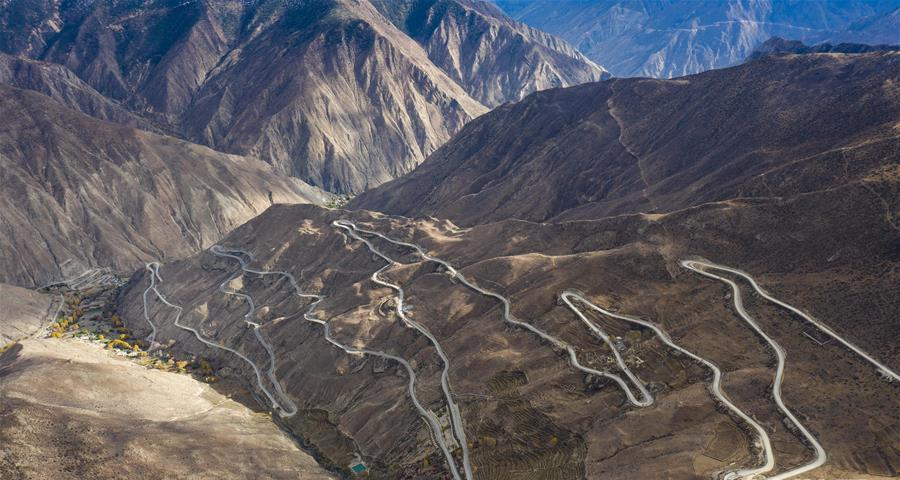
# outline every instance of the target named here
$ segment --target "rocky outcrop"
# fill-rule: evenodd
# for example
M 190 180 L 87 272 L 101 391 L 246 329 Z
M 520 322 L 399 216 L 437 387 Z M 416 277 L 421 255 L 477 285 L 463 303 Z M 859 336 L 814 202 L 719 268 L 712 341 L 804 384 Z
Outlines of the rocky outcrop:
M 103 121 L 66 109 L 44 95 L 0 85 L 0 116 L 6 119 L 0 137 L 0 247 L 5 254 L 0 262 L 0 280 L 20 285 L 41 285 L 61 276 L 60 264 L 71 262 L 85 266 L 109 266 L 118 269 L 133 269 L 146 260 L 184 255 L 209 246 L 224 234 L 276 202 L 324 202 L 327 196 L 298 180 L 277 176 L 269 165 L 252 158 L 223 154 L 202 146 Z

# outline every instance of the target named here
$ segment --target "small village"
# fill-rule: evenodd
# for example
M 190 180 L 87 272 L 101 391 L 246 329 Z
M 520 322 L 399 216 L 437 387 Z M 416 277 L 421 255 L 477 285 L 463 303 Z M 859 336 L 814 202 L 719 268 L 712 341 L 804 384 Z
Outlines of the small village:
M 41 290 L 46 293 L 58 295 L 61 300 L 58 310 L 43 336 L 53 338 L 69 338 L 87 342 L 121 356 L 127 357 L 146 367 L 175 373 L 190 374 L 206 383 L 214 383 L 218 381 L 213 365 L 208 360 L 194 356 L 186 359 L 178 358 L 169 352 L 166 346 L 156 343 L 150 344 L 146 340 L 135 337 L 115 311 L 115 301 L 120 289 L 127 281 L 106 269 L 92 269 L 75 279 L 48 285 Z

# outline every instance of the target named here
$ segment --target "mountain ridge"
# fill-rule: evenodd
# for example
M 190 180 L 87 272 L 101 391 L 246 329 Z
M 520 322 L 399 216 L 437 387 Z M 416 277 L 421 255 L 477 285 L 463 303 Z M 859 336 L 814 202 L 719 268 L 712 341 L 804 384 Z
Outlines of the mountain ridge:
M 272 164 L 278 172 L 338 193 L 356 193 L 407 172 L 486 107 L 474 95 L 490 105 L 519 99 L 524 92 L 555 85 L 568 85 L 601 78 L 604 71 L 563 42 L 513 22 L 496 9 L 474 8 L 465 0 L 441 0 L 442 8 L 463 13 L 440 19 L 445 31 L 466 37 L 443 53 L 435 53 L 443 38 L 432 41 L 412 39 L 368 1 L 316 0 L 285 3 L 274 0 L 243 2 L 180 1 L 69 3 L 55 1 L 22 0 L 11 5 L 0 18 L 7 31 L 0 39 L 0 52 L 61 64 L 95 90 L 163 132 L 228 153 L 258 157 Z M 470 61 L 459 71 L 442 59 L 469 56 L 456 48 L 492 53 L 477 56 L 477 63 L 489 63 L 485 69 Z M 416 0 L 412 5 L 423 8 L 436 4 L 431 0 Z M 12 28 L 16 20 L 25 28 Z
M 626 213 L 662 213 L 700 203 L 731 198 L 755 182 L 751 177 L 798 158 L 823 158 L 831 151 L 860 141 L 895 137 L 894 120 L 899 114 L 893 82 L 900 69 L 900 56 L 893 51 L 858 55 L 813 54 L 763 58 L 743 65 L 673 80 L 621 79 L 536 93 L 519 104 L 503 107 L 471 123 L 412 173 L 356 197 L 348 206 L 407 216 L 426 215 L 447 218 L 462 226 L 508 218 L 541 221 L 563 218 L 568 210 L 595 218 Z M 816 100 L 833 95 L 837 99 L 829 103 Z M 856 77 L 866 86 L 851 87 Z M 846 120 L 856 126 L 852 129 L 841 127 Z

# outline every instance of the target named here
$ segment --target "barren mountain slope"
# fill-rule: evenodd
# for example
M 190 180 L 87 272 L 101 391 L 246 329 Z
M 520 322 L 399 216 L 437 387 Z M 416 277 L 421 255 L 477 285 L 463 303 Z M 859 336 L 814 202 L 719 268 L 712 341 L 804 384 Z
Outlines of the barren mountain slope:
M 446 27 L 465 36 L 446 54 L 461 58 L 471 57 L 470 47 L 492 53 L 475 55 L 464 67 L 464 76 L 445 62 L 433 62 L 425 50 L 366 1 L 332 0 L 227 2 L 162 0 L 151 2 L 71 2 L 20 0 L 8 4 L 0 14 L 5 31 L 0 37 L 0 51 L 65 65 L 94 89 L 177 136 L 226 152 L 256 156 L 273 164 L 278 171 L 336 192 L 358 192 L 407 172 L 471 119 L 487 110 L 472 95 L 493 103 L 518 99 L 522 93 L 549 86 L 568 85 L 597 78 L 601 70 L 560 41 L 513 23 L 497 11 L 479 10 L 475 25 L 457 25 L 466 18 L 447 18 Z M 424 8 L 433 2 L 420 0 L 414 6 Z M 503 36 L 489 33 L 502 26 Z
M 102 95 L 75 75 L 72 71 L 61 65 L 0 54 L 0 83 L 22 89 L 33 90 L 48 96 L 67 107 L 100 119 L 146 130 L 156 130 L 149 121 L 132 113 L 112 100 Z
M 85 342 L 71 340 L 37 339 L 20 342 L 0 356 L 0 435 L 6 453 L 0 461 L 0 476 L 11 479 L 20 478 L 56 480 L 141 478 L 150 479 L 193 479 L 198 477 L 228 479 L 262 478 L 323 480 L 333 478 L 264 416 L 254 412 L 189 376 L 149 369 Z
M 863 181 L 781 199 L 724 201 L 662 215 L 627 215 L 608 219 L 541 224 L 510 220 L 461 230 L 446 221 L 409 219 L 304 206 L 275 206 L 235 231 L 219 244 L 248 252 L 248 268 L 293 273 L 302 291 L 327 296 L 309 315 L 327 323 L 332 338 L 347 346 L 387 352 L 407 360 L 415 373 L 418 400 L 449 423 L 439 381 L 444 364 L 430 340 L 398 319 L 396 292 L 372 282 L 371 275 L 387 263 L 331 222 L 343 218 L 398 240 L 417 242 L 430 254 L 451 262 L 470 282 L 509 298 L 514 317 L 573 345 L 582 365 L 620 373 L 608 348 L 558 298 L 565 289 L 577 289 L 598 305 L 660 324 L 680 344 L 719 365 L 725 373 L 724 389 L 732 400 L 766 426 L 777 446 L 778 471 L 804 464 L 813 456 L 799 437 L 786 430 L 768 391 L 774 373 L 770 350 L 732 310 L 729 289 L 680 267 L 679 260 L 700 256 L 750 272 L 773 295 L 807 311 L 897 371 L 900 352 L 888 339 L 897 336 L 896 264 L 900 235 L 886 218 L 878 195 L 897 190 L 897 175 L 869 176 Z M 476 479 L 525 478 L 537 469 L 549 478 L 653 478 L 663 470 L 672 479 L 712 478 L 726 469 L 759 464 L 756 437 L 744 422 L 724 414 L 705 388 L 711 372 L 661 344 L 652 332 L 604 315 L 587 314 L 621 341 L 621 355 L 656 398 L 650 407 L 631 406 L 616 383 L 572 369 L 565 353 L 531 332 L 503 321 L 501 303 L 469 288 L 434 263 L 424 261 L 411 250 L 362 233 L 382 252 L 400 263 L 378 275 L 405 289 L 404 314 L 429 330 L 449 360 L 450 385 L 463 422 Z M 237 260 L 207 252 L 187 260 L 162 265 L 157 287 L 169 302 L 184 308 L 179 324 L 197 329 L 208 340 L 238 350 L 264 370 L 272 359 L 244 322 L 260 323 L 260 336 L 271 344 L 275 377 L 286 393 L 278 403 L 293 402 L 299 412 L 285 423 L 333 464 L 346 464 L 358 453 L 371 466 L 373 478 L 447 478 L 447 464 L 412 405 L 407 389 L 408 374 L 399 364 L 366 354 L 349 354 L 323 339 L 323 326 L 302 317 L 310 305 L 281 275 L 243 274 Z M 810 472 L 812 478 L 897 474 L 900 464 L 890 447 L 899 432 L 892 426 L 899 386 L 880 379 L 877 369 L 800 319 L 762 300 L 741 280 L 745 307 L 788 352 L 785 401 L 815 433 L 828 452 L 827 467 Z M 209 347 L 173 324 L 177 310 L 162 304 L 151 291 L 148 312 L 162 343 L 175 338 L 174 350 L 212 358 L 259 391 L 251 365 L 228 352 Z M 142 300 L 152 275 L 140 270 L 122 294 L 120 309 L 130 329 L 149 333 Z M 248 319 L 249 303 L 219 290 L 223 288 L 252 296 L 256 308 Z
M 53 310 L 59 306 L 59 299 L 30 290 L 6 284 L 0 282 L 0 349 L 14 341 L 28 337 L 38 332 L 52 320 Z
M 543 221 L 555 218 L 595 218 L 626 213 L 669 211 L 703 203 L 742 196 L 767 197 L 775 194 L 764 187 L 772 176 L 789 169 L 812 177 L 796 177 L 794 181 L 811 181 L 808 190 L 864 177 L 872 166 L 896 162 L 897 120 L 900 116 L 900 56 L 895 52 L 877 52 L 859 55 L 825 54 L 771 56 L 740 66 L 672 80 L 621 79 L 534 94 L 518 104 L 502 107 L 472 123 L 409 175 L 358 196 L 349 206 L 409 216 L 431 215 L 467 225 L 509 218 Z M 836 161 L 841 168 L 820 173 L 823 163 Z
M 145 259 L 185 255 L 208 246 L 234 227 L 276 202 L 325 202 L 322 192 L 295 179 L 280 178 L 265 163 L 254 159 L 223 154 L 187 142 L 97 120 L 65 108 L 44 95 L 0 85 L 0 116 L 6 120 L 0 136 L 0 245 L 4 254 L 0 263 L 0 280 L 23 285 L 42 285 L 63 275 L 60 265 L 100 265 L 132 270 Z
M 254 389 L 285 390 L 268 404 L 297 408 L 286 424 L 335 464 L 345 464 L 359 454 L 377 478 L 447 478 L 451 463 L 462 470 L 467 457 L 477 479 L 533 478 L 535 470 L 550 478 L 637 478 L 710 479 L 734 469 L 758 467 L 773 458 L 773 475 L 816 461 L 811 441 L 780 411 L 772 390 L 778 348 L 786 352 L 783 401 L 826 452 L 825 464 L 803 472 L 811 478 L 893 477 L 898 474 L 896 411 L 900 352 L 892 340 L 900 335 L 898 194 L 898 56 L 889 52 L 860 55 L 817 54 L 770 57 L 736 68 L 672 81 L 618 80 L 536 94 L 475 121 L 411 175 L 360 197 L 351 206 L 389 207 L 402 214 L 446 216 L 472 227 L 462 230 L 446 219 L 397 217 L 308 206 L 274 206 L 219 242 L 235 257 L 216 250 L 160 266 L 159 276 L 139 270 L 121 296 L 120 311 L 131 329 L 149 333 L 142 296 L 155 277 L 158 291 L 184 313 L 154 298 L 146 310 L 162 341 L 175 338 L 173 349 L 215 358 Z M 580 300 L 568 308 L 560 294 L 575 290 L 601 308 L 654 322 L 680 345 L 722 369 L 722 388 L 734 407 L 715 399 L 712 369 L 665 344 L 651 329 L 590 309 Z M 707 269 L 735 282 L 735 289 L 687 269 L 681 261 L 702 258 L 749 272 L 765 292 L 822 322 L 835 336 L 755 292 L 747 280 L 733 273 Z M 412 370 L 417 400 L 439 417 L 452 457 L 442 453 L 407 392 Z M 397 240 L 416 243 L 428 254 L 448 261 L 454 269 L 424 259 L 414 249 L 332 222 L 344 219 Z M 622 363 L 634 372 L 628 399 L 619 384 L 596 371 L 625 375 Z M 198 342 L 175 318 L 210 341 L 241 351 L 248 360 Z M 249 360 L 261 368 L 275 364 L 274 377 L 256 380 Z M 455 411 L 448 398 L 456 403 L 464 437 L 451 428 Z M 377 356 L 378 351 L 407 360 L 409 368 Z M 848 341 L 870 354 L 876 365 L 840 342 Z M 508 298 L 510 318 L 499 300 L 474 287 Z M 296 290 L 326 296 L 313 305 Z M 738 314 L 737 300 L 758 328 Z M 759 431 L 775 446 L 767 454 Z M 258 273 L 241 273 L 239 259 Z M 636 393 L 635 380 L 646 385 L 647 394 Z M 231 291 L 252 296 L 254 307 Z
M 229 152 L 252 154 L 271 162 L 282 173 L 302 178 L 329 191 L 355 193 L 408 172 L 468 121 L 486 110 L 428 60 L 421 48 L 398 31 L 368 4 L 313 2 L 272 20 L 271 26 L 240 45 L 204 82 L 181 126 L 187 137 Z

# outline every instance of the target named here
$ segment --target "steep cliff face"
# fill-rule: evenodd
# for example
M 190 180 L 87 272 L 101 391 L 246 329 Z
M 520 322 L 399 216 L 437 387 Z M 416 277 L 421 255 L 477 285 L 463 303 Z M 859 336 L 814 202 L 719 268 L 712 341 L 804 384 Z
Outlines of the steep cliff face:
M 900 20 L 897 16 L 900 2 L 871 0 L 786 2 L 774 0 L 703 0 L 650 2 L 630 0 L 614 1 L 496 0 L 497 4 L 505 9 L 516 19 L 569 41 L 593 60 L 602 64 L 617 76 L 643 76 L 670 78 L 733 65 L 742 61 L 759 45 L 773 36 L 813 43 L 828 41 L 849 41 L 861 43 L 899 43 Z
M 530 91 L 600 79 L 602 70 L 559 40 L 513 22 L 495 9 L 473 6 L 458 0 L 439 3 L 424 0 L 378 9 L 367 1 L 333 0 L 228 2 L 132 1 L 74 3 L 21 0 L 8 7 L 1 18 L 5 32 L 0 37 L 0 51 L 63 65 L 94 90 L 168 133 L 230 153 L 257 156 L 274 165 L 276 170 L 336 192 L 355 193 L 408 172 L 468 121 L 486 111 L 486 106 L 519 99 Z M 401 6 L 412 12 L 428 12 L 429 18 L 407 31 L 407 22 L 398 17 Z
M 512 20 L 491 4 L 475 0 L 439 0 L 411 1 L 373 0 L 376 7 L 401 29 L 423 46 L 432 62 L 465 88 L 467 92 L 480 102 L 492 107 L 508 101 L 517 101 L 534 91 L 573 85 L 600 80 L 609 76 L 606 71 L 589 60 L 565 41 Z
M 5 118 L 0 140 L 0 248 L 5 253 L 0 260 L 0 280 L 21 285 L 42 285 L 63 275 L 61 265 L 107 266 L 122 270 L 136 268 L 144 260 L 182 256 L 209 246 L 231 229 L 263 211 L 274 202 L 325 202 L 323 193 L 297 180 L 278 177 L 267 164 L 255 159 L 222 154 L 194 144 L 106 122 L 66 109 L 44 95 L 0 85 L 0 117 Z

